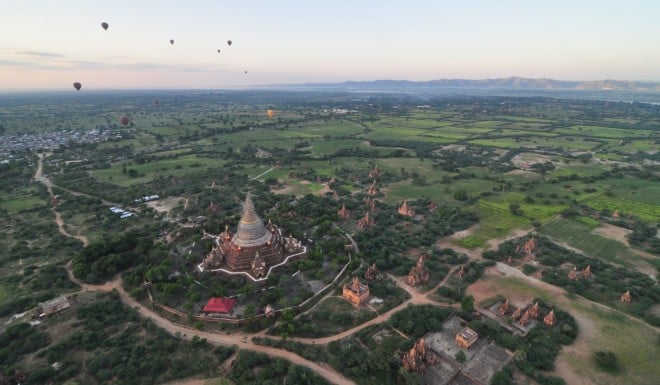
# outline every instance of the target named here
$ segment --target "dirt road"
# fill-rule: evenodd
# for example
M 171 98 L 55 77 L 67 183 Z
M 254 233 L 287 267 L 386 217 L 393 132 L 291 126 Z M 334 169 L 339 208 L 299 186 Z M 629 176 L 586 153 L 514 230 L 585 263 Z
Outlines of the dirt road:
M 121 280 L 115 279 L 114 283 L 122 301 L 128 306 L 137 310 L 142 317 L 148 318 L 156 325 L 165 330 L 170 334 L 176 336 L 186 339 L 192 339 L 194 335 L 205 339 L 210 343 L 219 345 L 230 346 L 235 345 L 239 348 L 266 354 L 272 357 L 283 358 L 297 364 L 308 368 L 327 380 L 333 384 L 346 385 L 354 385 L 355 383 L 342 375 L 326 364 L 320 364 L 306 359 L 294 353 L 284 350 L 255 344 L 248 340 L 243 340 L 242 335 L 232 334 L 225 335 L 206 332 L 175 324 L 169 320 L 162 317 L 138 302 L 127 294 L 120 284 Z
M 37 169 L 33 178 L 45 185 L 51 198 L 55 198 L 52 190 L 53 185 L 51 181 L 47 178 L 43 176 L 43 159 L 47 154 L 40 153 L 38 156 L 38 164 Z M 64 226 L 64 222 L 63 221 L 60 213 L 56 211 L 54 207 L 52 207 L 51 210 L 54 214 L 55 218 L 54 220 L 58 227 L 58 231 L 63 235 L 67 237 L 76 239 L 82 242 L 84 247 L 89 244 L 88 240 L 85 236 L 79 235 L 73 235 L 67 232 Z

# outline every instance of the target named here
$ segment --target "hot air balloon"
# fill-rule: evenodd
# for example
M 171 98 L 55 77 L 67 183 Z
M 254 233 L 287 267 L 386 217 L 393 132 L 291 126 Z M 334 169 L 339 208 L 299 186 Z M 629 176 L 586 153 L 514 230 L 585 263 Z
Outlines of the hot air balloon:
M 266 112 L 267 116 L 270 118 L 272 118 L 274 115 L 274 110 L 270 109 L 269 108 Z
M 174 40 L 172 39 L 170 39 L 171 46 L 172 45 L 174 44 Z
M 120 123 L 124 126 L 128 125 L 129 121 L 129 118 L 126 116 L 121 116 L 119 120 Z
M 79 82 L 75 82 L 74 81 L 73 86 L 78 92 L 81 88 L 81 83 Z
M 246 74 L 249 72 L 246 70 L 243 72 Z
M 220 48 L 219 50 L 218 48 L 217 53 L 220 54 L 221 52 Z
M 227 41 L 228 46 L 231 46 L 232 45 L 232 41 L 230 40 Z
M 109 26 L 108 23 L 104 22 L 102 22 L 101 25 L 104 30 L 107 30 Z
M 154 106 L 158 106 L 159 105 L 159 101 L 158 100 L 154 100 L 153 102 Z

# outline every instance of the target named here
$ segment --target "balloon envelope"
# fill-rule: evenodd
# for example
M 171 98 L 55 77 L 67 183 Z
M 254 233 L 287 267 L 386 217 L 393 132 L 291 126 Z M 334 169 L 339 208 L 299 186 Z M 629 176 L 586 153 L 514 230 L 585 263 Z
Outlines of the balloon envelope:
M 126 126 L 129 122 L 129 118 L 127 116 L 124 116 L 120 117 L 119 121 L 122 125 Z
M 221 53 L 221 50 L 219 49 L 218 48 L 217 53 Z
M 269 108 L 266 112 L 267 116 L 270 118 L 272 118 L 274 115 L 274 110 L 270 109 Z
M 79 91 L 81 88 L 81 83 L 77 82 L 74 82 L 73 85 L 74 88 Z
M 172 45 L 174 44 L 174 40 L 172 39 L 170 39 L 171 46 Z
M 102 22 L 101 25 L 104 30 L 107 30 L 109 26 L 108 23 L 104 22 Z
M 228 40 L 227 43 L 230 47 L 232 45 L 232 41 L 230 40 Z

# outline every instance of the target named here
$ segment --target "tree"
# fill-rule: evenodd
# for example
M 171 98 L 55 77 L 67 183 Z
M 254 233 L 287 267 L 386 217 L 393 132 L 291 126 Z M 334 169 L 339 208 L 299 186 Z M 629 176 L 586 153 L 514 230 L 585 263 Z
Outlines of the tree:
M 462 364 L 466 362 L 467 358 L 465 353 L 461 350 L 459 350 L 455 355 L 456 360 Z
M 522 216 L 523 214 L 523 212 L 519 204 L 515 203 L 511 203 L 510 205 L 509 203 L 509 209 L 511 213 L 515 215 Z
M 599 368 L 605 371 L 612 373 L 617 373 L 620 369 L 618 360 L 616 356 L 613 352 L 608 350 L 602 351 L 597 351 L 593 353 L 593 359 Z
M 461 308 L 463 312 L 468 313 L 472 312 L 474 308 L 473 309 L 474 303 L 474 297 L 470 295 L 465 295 L 461 300 Z
M 512 384 L 511 378 L 509 373 L 503 370 L 499 370 L 501 371 L 496 372 L 493 376 L 490 383 L 492 385 L 508 385 Z
M 464 201 L 468 200 L 469 197 L 467 191 L 464 189 L 458 189 L 454 194 L 454 199 L 460 201 Z

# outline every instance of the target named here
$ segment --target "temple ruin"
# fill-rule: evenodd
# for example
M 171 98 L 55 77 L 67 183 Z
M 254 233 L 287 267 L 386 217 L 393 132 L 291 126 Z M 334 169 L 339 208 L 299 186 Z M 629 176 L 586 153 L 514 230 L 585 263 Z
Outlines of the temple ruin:
M 576 280 L 578 272 L 577 273 L 577 268 L 575 265 L 572 270 L 568 273 L 568 279 L 571 280 Z
M 221 268 L 234 272 L 243 271 L 252 273 L 254 277 L 260 278 L 266 276 L 268 268 L 283 261 L 286 256 L 306 251 L 301 242 L 291 236 L 286 238 L 282 237 L 282 230 L 269 221 L 266 226 L 256 212 L 251 198 L 248 194 L 243 205 L 243 212 L 234 235 L 230 230 L 228 225 L 215 239 L 215 246 L 205 257 L 201 266 L 208 269 Z
M 529 312 L 529 316 L 533 318 L 537 318 L 539 315 L 539 307 L 538 302 L 535 302 L 533 306 L 530 307 Z
M 545 316 L 543 320 L 544 324 L 551 327 L 555 325 L 556 319 L 555 315 L 554 310 L 550 310 L 550 312 Z
M 378 194 L 379 190 L 376 184 L 376 181 L 374 180 L 367 191 L 367 194 L 371 196 L 374 196 Z
M 376 166 L 369 172 L 368 177 L 371 179 L 375 179 L 381 176 L 381 170 Z
M 456 274 L 458 278 L 463 278 L 463 277 L 465 273 L 464 265 L 461 265 L 461 266 L 460 270 Z
M 424 262 L 425 256 L 421 254 L 416 265 L 412 267 L 407 277 L 407 282 L 409 286 L 416 287 L 422 285 L 428 282 L 429 278 L 429 273 L 428 269 L 424 266 Z
M 465 327 L 456 334 L 455 339 L 456 343 L 463 348 L 468 349 L 478 340 L 478 334 L 473 330 L 467 327 Z
M 509 301 L 510 300 L 506 299 L 505 300 L 500 306 L 498 310 L 498 311 L 500 315 L 504 315 L 508 313 L 510 306 Z
M 350 218 L 351 214 L 349 210 L 347 208 L 346 210 L 345 204 L 341 206 L 343 207 L 338 211 L 338 216 L 345 219 Z
M 342 292 L 342 296 L 351 303 L 356 306 L 360 306 L 361 304 L 366 303 L 369 299 L 370 295 L 369 288 L 368 284 L 362 284 L 357 276 L 354 276 L 352 280 L 351 284 L 344 284 Z
M 398 214 L 409 217 L 414 217 L 415 215 L 414 211 L 412 209 L 411 210 L 407 204 L 407 200 L 404 200 L 402 206 L 399 207 L 397 211 Z
M 525 326 L 529 323 L 530 313 L 529 309 L 527 309 L 524 313 L 522 317 L 518 320 L 518 324 L 524 327 Z
M 626 303 L 630 303 L 632 298 L 630 292 L 630 290 L 627 290 L 626 292 L 622 294 L 620 298 L 621 302 Z
M 402 365 L 405 370 L 412 372 L 423 373 L 426 369 L 427 364 L 434 365 L 437 361 L 437 357 L 430 352 L 427 352 L 426 343 L 422 336 L 408 352 L 403 355 L 402 360 Z
M 359 220 L 357 224 L 358 229 L 363 229 L 367 227 L 373 226 L 375 223 L 374 219 L 369 216 L 369 212 L 367 212 L 364 217 Z
M 380 274 L 380 273 L 375 263 L 375 261 L 372 265 L 367 268 L 364 275 L 366 280 L 369 281 L 374 281 L 378 279 Z

